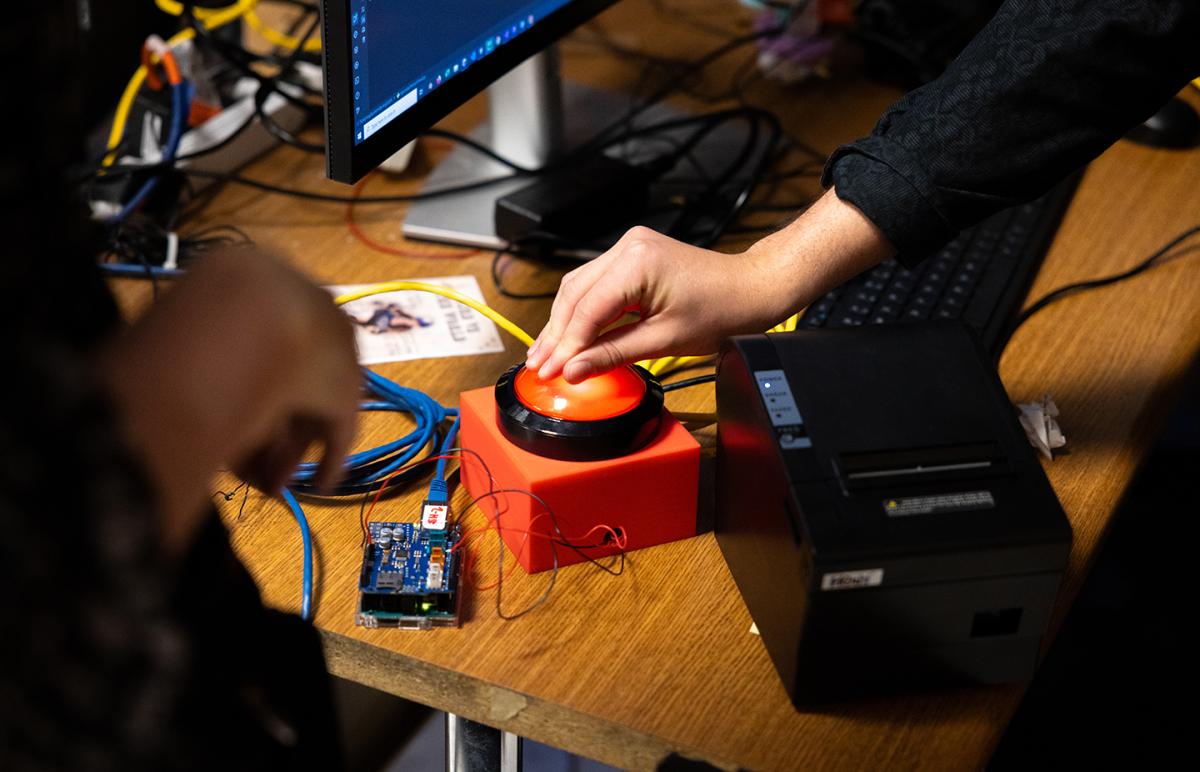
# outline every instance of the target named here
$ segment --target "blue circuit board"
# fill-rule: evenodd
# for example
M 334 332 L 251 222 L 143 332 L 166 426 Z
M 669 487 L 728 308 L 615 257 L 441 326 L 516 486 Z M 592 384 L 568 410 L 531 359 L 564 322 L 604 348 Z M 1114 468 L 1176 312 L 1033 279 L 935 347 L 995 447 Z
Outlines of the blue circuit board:
M 457 524 L 446 530 L 422 529 L 418 523 L 373 522 L 369 524 L 370 539 L 365 546 L 359 585 L 360 599 L 356 620 L 359 625 L 370 627 L 397 627 L 421 629 L 437 626 L 457 626 L 459 618 L 460 556 L 453 550 L 462 533 Z

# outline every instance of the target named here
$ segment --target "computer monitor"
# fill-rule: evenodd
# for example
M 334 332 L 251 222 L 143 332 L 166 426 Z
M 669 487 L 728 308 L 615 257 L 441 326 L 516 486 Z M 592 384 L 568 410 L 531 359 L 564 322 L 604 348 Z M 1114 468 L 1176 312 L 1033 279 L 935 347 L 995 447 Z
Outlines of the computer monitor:
M 489 120 L 471 135 L 499 155 L 525 167 L 538 168 L 594 138 L 599 129 L 617 127 L 609 137 L 636 134 L 638 128 L 679 118 L 680 112 L 658 103 L 638 112 L 638 121 L 622 121 L 635 101 L 629 96 L 560 82 L 553 42 L 616 0 L 457 0 L 453 3 L 421 3 L 402 0 L 328 0 L 322 3 L 327 110 L 326 120 L 328 176 L 352 184 L 469 99 L 486 89 L 490 102 Z M 411 238 L 496 249 L 512 246 L 495 235 L 496 199 L 531 183 L 529 176 L 513 178 L 512 170 L 469 147 L 459 147 L 437 165 L 425 182 L 425 191 L 468 187 L 470 191 L 416 201 L 408 207 L 402 231 Z M 632 163 L 663 155 L 665 147 L 688 145 L 688 171 L 677 169 L 662 174 L 651 186 L 644 215 L 637 222 L 668 233 L 681 219 L 677 200 L 696 198 L 697 180 L 731 179 L 767 153 L 761 147 L 748 152 L 746 140 L 757 132 L 729 121 L 703 129 L 703 140 L 693 145 L 686 138 L 697 126 L 681 124 L 674 130 L 605 145 L 601 149 Z M 586 243 L 556 249 L 557 253 L 586 258 L 606 249 L 632 222 L 621 222 Z M 703 221 L 689 232 L 720 232 Z
M 549 47 L 557 39 L 616 0 L 458 0 L 448 3 L 395 0 L 330 0 L 322 3 L 326 89 L 327 172 L 331 179 L 351 183 L 360 179 L 405 144 L 525 60 Z M 518 116 L 523 121 L 555 122 L 555 106 L 542 104 L 537 112 Z

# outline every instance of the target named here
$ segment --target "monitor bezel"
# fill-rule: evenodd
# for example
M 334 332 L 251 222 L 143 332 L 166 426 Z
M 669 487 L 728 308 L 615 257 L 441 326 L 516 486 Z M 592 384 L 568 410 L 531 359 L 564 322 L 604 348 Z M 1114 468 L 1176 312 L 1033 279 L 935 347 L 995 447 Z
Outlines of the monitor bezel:
M 350 26 L 350 0 L 321 0 L 322 62 L 325 81 L 325 127 L 327 176 L 332 180 L 354 184 L 402 147 L 531 56 L 543 50 L 572 30 L 613 4 L 618 0 L 576 0 L 556 10 L 525 32 L 499 47 L 484 59 L 448 81 L 358 145 L 354 141 L 355 125 L 353 113 Z

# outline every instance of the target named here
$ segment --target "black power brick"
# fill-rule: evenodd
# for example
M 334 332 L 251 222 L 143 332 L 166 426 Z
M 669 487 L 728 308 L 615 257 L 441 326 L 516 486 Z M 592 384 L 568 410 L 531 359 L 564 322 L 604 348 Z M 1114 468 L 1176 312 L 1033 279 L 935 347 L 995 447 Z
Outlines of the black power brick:
M 510 244 L 539 240 L 578 243 L 612 231 L 625 223 L 631 223 L 646 207 L 648 188 L 655 172 L 600 154 L 540 176 L 533 183 L 497 200 L 495 208 L 495 229 L 497 236 Z

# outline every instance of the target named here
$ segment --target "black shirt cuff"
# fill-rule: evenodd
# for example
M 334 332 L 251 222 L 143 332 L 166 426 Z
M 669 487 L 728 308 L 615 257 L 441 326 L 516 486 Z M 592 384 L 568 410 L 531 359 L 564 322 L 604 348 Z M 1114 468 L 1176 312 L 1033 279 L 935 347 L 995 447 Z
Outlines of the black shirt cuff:
M 883 137 L 873 136 L 838 148 L 827 162 L 821 180 L 823 187 L 834 186 L 839 198 L 856 207 L 878 227 L 898 252 L 896 259 L 906 266 L 915 265 L 929 254 L 953 239 L 957 232 L 933 203 L 931 193 L 933 188 L 920 164 L 904 149 Z

